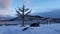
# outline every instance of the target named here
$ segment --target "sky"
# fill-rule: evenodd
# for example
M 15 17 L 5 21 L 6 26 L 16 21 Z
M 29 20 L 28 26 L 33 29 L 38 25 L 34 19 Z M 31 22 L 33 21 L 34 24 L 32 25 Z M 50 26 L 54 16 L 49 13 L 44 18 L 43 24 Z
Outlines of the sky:
M 30 13 L 40 13 L 49 12 L 50 10 L 59 9 L 60 9 L 60 0 L 7 0 L 3 1 L 5 0 L 0 0 L 0 14 L 7 15 L 7 14 L 11 15 L 15 15 L 16 13 L 15 8 L 20 7 L 24 6 L 22 5 L 25 4 L 26 8 L 28 8 L 32 9 L 32 12 Z M 2 1 L 2 2 L 1 3 L 1 1 Z

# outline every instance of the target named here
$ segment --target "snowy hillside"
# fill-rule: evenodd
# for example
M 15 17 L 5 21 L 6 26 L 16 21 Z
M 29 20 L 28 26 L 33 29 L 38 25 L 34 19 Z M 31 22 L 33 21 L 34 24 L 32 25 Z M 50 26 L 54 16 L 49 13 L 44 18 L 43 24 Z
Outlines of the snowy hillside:
M 20 27 L 19 25 L 13 26 L 0 26 L 0 34 L 60 34 L 60 24 L 51 24 L 45 25 L 47 24 L 41 24 L 40 27 L 30 27 L 25 31 L 23 31 L 24 27 Z M 34 29 L 31 29 L 32 28 Z

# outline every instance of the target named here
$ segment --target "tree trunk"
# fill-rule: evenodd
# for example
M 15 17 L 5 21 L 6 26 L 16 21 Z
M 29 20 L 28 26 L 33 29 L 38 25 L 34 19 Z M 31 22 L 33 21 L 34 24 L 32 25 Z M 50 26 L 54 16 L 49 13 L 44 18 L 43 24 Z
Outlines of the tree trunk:
M 25 26 L 24 19 L 25 21 L 24 16 L 24 10 L 23 8 L 22 17 L 22 24 L 23 28 Z

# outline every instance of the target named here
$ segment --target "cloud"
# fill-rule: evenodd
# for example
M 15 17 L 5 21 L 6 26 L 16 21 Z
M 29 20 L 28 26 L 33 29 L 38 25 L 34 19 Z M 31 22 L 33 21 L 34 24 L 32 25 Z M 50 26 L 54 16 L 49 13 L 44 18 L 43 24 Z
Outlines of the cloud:
M 12 1 L 11 3 L 11 0 L 0 0 L 0 5 L 2 8 L 2 10 L 4 10 L 8 9 L 11 5 Z
M 7 15 L 11 14 L 12 11 L 10 10 L 0 10 L 0 15 Z
M 1 15 L 6 15 L 10 14 L 10 10 L 9 10 L 12 3 L 12 0 L 0 0 L 0 8 L 1 6 L 0 11 L 0 15 L 3 14 Z

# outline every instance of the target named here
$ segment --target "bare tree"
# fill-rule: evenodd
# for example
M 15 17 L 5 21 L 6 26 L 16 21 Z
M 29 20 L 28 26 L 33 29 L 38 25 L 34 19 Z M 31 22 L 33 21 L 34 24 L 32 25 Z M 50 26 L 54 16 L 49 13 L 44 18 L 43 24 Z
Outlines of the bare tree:
M 25 22 L 24 24 L 25 19 L 25 15 L 27 15 L 32 11 L 28 9 L 30 8 L 25 8 L 24 4 L 22 8 L 17 7 L 19 8 L 17 9 L 19 10 L 15 9 L 18 15 L 18 17 L 22 17 L 22 26 L 25 26 Z M 29 10 L 29 11 L 28 12 L 28 10 Z

